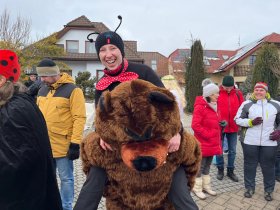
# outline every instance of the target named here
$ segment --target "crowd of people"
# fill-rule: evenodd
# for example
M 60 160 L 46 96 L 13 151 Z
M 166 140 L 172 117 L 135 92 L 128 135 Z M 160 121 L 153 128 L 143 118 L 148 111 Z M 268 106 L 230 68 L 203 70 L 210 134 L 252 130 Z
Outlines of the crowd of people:
M 238 131 L 240 128 L 240 134 L 239 138 L 242 146 L 244 159 L 244 182 L 245 188 L 244 197 L 251 198 L 255 192 L 255 185 L 256 170 L 259 163 L 260 165 L 263 177 L 264 189 L 264 197 L 266 201 L 272 201 L 275 182 L 279 180 L 279 154 L 280 148 L 279 144 L 280 136 L 280 105 L 279 98 L 273 100 L 270 96 L 268 86 L 265 82 L 259 82 L 255 84 L 253 92 L 248 100 L 244 101 L 241 90 L 236 89 L 234 82 L 234 78 L 231 76 L 225 76 L 220 87 L 217 86 L 207 79 L 202 82 L 203 90 L 203 95 L 196 98 L 192 121 L 192 127 L 195 136 L 201 144 L 202 157 L 201 169 L 197 176 L 196 183 L 193 191 L 198 198 L 202 199 L 206 198 L 205 192 L 211 195 L 216 195 L 216 192 L 211 189 L 209 172 L 214 154 L 216 157 L 216 165 L 218 169 L 217 180 L 222 180 L 224 176 L 223 142 L 226 136 L 228 147 L 227 146 L 228 154 L 227 176 L 234 182 L 240 181 L 234 172 Z
M 79 158 L 80 143 L 82 138 L 86 117 L 84 96 L 82 90 L 76 86 L 72 77 L 65 73 L 61 73 L 59 68 L 53 60 L 45 58 L 36 66 L 36 72 L 25 86 L 18 82 L 20 73 L 20 67 L 16 53 L 9 50 L 0 50 L 0 182 L 0 205 L 2 210 L 33 210 L 72 210 L 74 195 L 73 161 Z M 245 197 L 251 198 L 255 191 L 255 181 L 257 164 L 261 166 L 264 182 L 264 197 L 267 202 L 273 200 L 273 193 L 276 181 L 280 181 L 280 104 L 279 99 L 274 100 L 270 97 L 268 84 L 261 82 L 256 83 L 253 93 L 249 99 L 244 101 L 242 92 L 235 87 L 233 76 L 225 76 L 220 87 L 215 84 L 209 79 L 205 79 L 202 84 L 203 94 L 196 98 L 191 126 L 197 139 L 200 143 L 203 158 L 193 191 L 201 200 L 206 198 L 205 193 L 214 196 L 218 194 L 211 187 L 210 167 L 214 156 L 216 155 L 217 179 L 221 181 L 224 177 L 223 141 L 226 137 L 228 142 L 227 175 L 233 182 L 238 182 L 239 178 L 234 172 L 238 131 L 241 127 L 240 136 L 244 158 L 244 171 Z M 98 35 L 95 44 L 97 54 L 99 59 L 104 66 L 104 76 L 96 83 L 95 105 L 97 105 L 102 93 L 107 90 L 111 91 L 122 82 L 138 79 L 142 79 L 150 82 L 159 87 L 164 87 L 163 83 L 151 68 L 142 64 L 136 64 L 126 60 L 123 40 L 116 32 L 108 31 Z M 107 175 L 104 169 L 92 165 L 74 208 L 76 210 L 92 210 L 97 209 L 107 182 Z M 174 174 L 168 197 L 173 204 L 176 210 L 199 209 L 191 196 L 183 166 L 179 166 Z M 169 140 L 168 153 L 174 153 L 180 148 L 181 135 L 178 133 Z M 100 139 L 100 146 L 105 150 L 110 151 L 114 149 L 105 139 Z M 61 184 L 59 190 L 56 178 L 56 170 Z M 40 77 L 40 85 L 36 84 L 37 77 Z

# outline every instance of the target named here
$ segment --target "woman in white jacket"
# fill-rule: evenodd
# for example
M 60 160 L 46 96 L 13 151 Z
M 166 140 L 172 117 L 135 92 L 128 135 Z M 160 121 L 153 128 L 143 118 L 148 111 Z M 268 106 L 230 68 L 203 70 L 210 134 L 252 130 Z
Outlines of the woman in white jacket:
M 280 138 L 280 104 L 277 100 L 272 100 L 268 92 L 268 88 L 267 83 L 259 82 L 254 86 L 254 91 L 250 99 L 242 103 L 235 117 L 235 120 L 238 125 L 242 127 L 242 133 L 240 138 L 242 138 L 242 145 L 244 157 L 244 181 L 246 190 L 244 196 L 248 198 L 251 198 L 255 191 L 255 185 L 256 169 L 259 162 L 262 170 L 264 185 L 264 196 L 265 200 L 270 201 L 272 200 L 272 192 L 274 191 L 275 181 L 275 173 L 274 169 L 277 147 L 277 142 Z

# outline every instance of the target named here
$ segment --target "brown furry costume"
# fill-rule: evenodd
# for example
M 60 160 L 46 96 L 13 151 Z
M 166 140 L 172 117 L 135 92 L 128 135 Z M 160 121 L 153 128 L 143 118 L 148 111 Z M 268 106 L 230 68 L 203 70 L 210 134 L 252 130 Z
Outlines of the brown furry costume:
M 136 210 L 150 210 L 154 209 L 167 210 L 175 209 L 167 198 L 172 179 L 173 172 L 177 169 L 180 164 L 184 166 L 189 184 L 190 188 L 194 186 L 195 176 L 198 170 L 201 157 L 199 145 L 194 136 L 184 131 L 182 135 L 180 147 L 178 151 L 167 155 L 168 147 L 168 141 L 176 134 L 180 131 L 181 125 L 178 107 L 172 94 L 166 89 L 157 87 L 150 83 L 142 80 L 136 80 L 120 84 L 112 91 L 104 92 L 97 107 L 95 123 L 96 131 L 89 134 L 83 141 L 81 147 L 81 155 L 83 162 L 83 170 L 87 174 L 91 164 L 107 169 L 109 184 L 106 189 L 106 204 L 108 210 L 125 210 L 129 209 Z M 114 151 L 104 151 L 99 144 L 100 137 L 113 147 Z

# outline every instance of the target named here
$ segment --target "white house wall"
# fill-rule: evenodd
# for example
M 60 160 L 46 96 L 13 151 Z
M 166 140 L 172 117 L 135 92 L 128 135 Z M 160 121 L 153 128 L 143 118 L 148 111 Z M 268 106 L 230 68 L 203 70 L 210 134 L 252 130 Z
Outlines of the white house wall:
M 72 78 L 73 76 L 74 80 L 78 73 L 79 72 L 89 71 L 94 78 L 96 75 L 96 70 L 101 70 L 104 68 L 100 62 L 98 61 L 73 61 L 69 60 L 67 61 L 62 61 L 65 63 L 72 69 Z M 88 34 L 94 32 L 91 30 L 79 30 L 71 29 L 64 35 L 58 40 L 57 44 L 63 44 L 64 46 L 64 50 L 66 50 L 66 40 L 78 40 L 79 42 L 79 53 L 85 53 L 85 42 L 88 41 L 87 38 Z M 95 39 L 98 35 L 92 35 L 91 38 Z
M 91 74 L 91 75 L 95 77 L 96 75 L 96 70 L 103 70 L 104 68 L 104 66 L 100 63 L 102 62 L 95 62 L 97 61 L 93 62 L 89 62 L 89 60 L 86 64 L 86 70 L 90 72 Z
M 88 34 L 94 32 L 91 30 L 79 30 L 71 29 L 65 34 L 61 37 L 57 43 L 58 44 L 63 44 L 64 46 L 65 51 L 66 49 L 66 40 L 75 40 L 79 41 L 79 53 L 85 53 L 85 42 L 88 41 L 87 38 Z M 96 35 L 93 35 L 90 37 L 94 39 L 98 36 Z
M 64 61 L 72 70 L 72 78 L 73 76 L 74 80 L 78 73 L 79 72 L 89 71 L 90 72 L 92 77 L 95 77 L 96 75 L 96 70 L 102 70 L 104 69 L 103 65 L 99 62 L 93 61 Z

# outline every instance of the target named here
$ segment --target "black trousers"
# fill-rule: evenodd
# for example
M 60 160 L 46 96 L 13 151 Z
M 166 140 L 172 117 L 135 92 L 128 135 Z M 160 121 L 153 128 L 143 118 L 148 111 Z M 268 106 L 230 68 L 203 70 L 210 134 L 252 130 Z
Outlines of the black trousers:
M 245 188 L 248 189 L 255 190 L 255 184 L 256 170 L 259 162 L 263 175 L 264 189 L 265 192 L 272 192 L 274 191 L 275 183 L 275 166 L 276 156 L 277 146 L 260 146 L 250 145 L 242 143 L 243 152 L 244 158 L 244 180 Z
M 87 179 L 82 188 L 75 206 L 73 210 L 97 210 L 100 201 L 103 194 L 104 187 L 107 181 L 107 175 L 104 169 L 98 167 L 92 166 L 89 173 Z M 187 179 L 183 167 L 179 167 L 174 173 L 170 190 L 168 194 L 168 197 L 173 204 L 176 210 L 198 210 L 198 207 L 192 198 L 189 189 L 187 185 Z
M 201 177 L 201 175 L 209 175 L 210 171 L 211 163 L 212 165 L 213 156 L 208 156 L 210 157 L 203 157 L 202 159 L 199 174 L 198 172 L 197 177 Z

